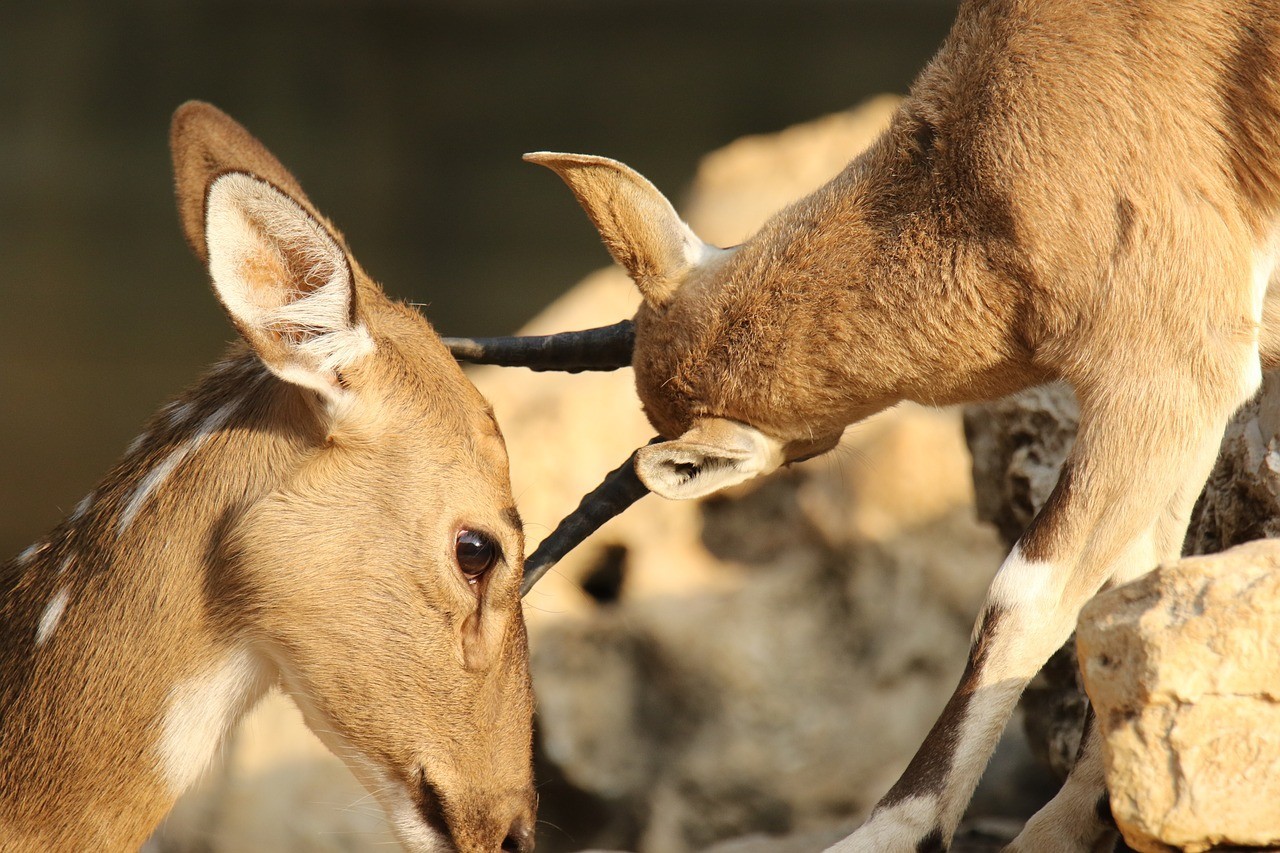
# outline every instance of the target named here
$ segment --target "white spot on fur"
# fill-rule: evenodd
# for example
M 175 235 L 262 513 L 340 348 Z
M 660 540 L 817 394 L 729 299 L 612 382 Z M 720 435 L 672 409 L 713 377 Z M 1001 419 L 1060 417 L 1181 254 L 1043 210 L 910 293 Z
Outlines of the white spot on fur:
M 170 690 L 156 747 L 158 768 L 173 796 L 182 794 L 207 766 L 227 732 L 266 688 L 263 669 L 255 656 L 247 649 L 237 649 L 212 669 L 177 684 Z
M 37 627 L 35 638 L 36 647 L 42 646 L 49 638 L 58 625 L 65 611 L 70 593 L 67 587 L 61 587 L 49 602 L 40 617 Z
M 385 777 L 387 781 L 381 785 L 383 794 L 377 798 L 387 814 L 394 834 L 404 848 L 417 853 L 449 853 L 455 849 L 445 838 L 426 823 L 421 813 L 404 789 L 404 785 Z
M 240 401 L 234 400 L 225 404 L 203 420 L 195 433 L 176 448 L 154 468 L 141 478 L 128 499 L 117 523 L 117 536 L 122 535 L 131 524 L 139 511 L 151 495 L 188 456 L 197 450 L 211 436 L 223 427 L 238 407 Z
M 880 853 L 884 851 L 915 850 L 917 843 L 935 829 L 938 815 L 938 800 L 933 797 L 922 796 L 909 798 L 890 807 L 877 810 L 861 827 L 848 837 L 827 848 L 827 853 Z
M 77 521 L 86 514 L 93 501 L 95 496 L 92 491 L 78 503 L 69 517 L 69 521 L 73 522 Z
M 194 412 L 195 408 L 194 404 L 190 402 L 177 402 L 171 405 L 168 415 L 168 420 L 171 427 L 177 428 L 183 425 L 191 416 Z
M 66 572 L 74 562 L 74 556 L 67 556 L 61 563 L 56 573 L 59 575 L 65 574 Z
M 138 452 L 151 436 L 148 432 L 143 432 L 134 438 L 125 450 L 126 456 L 131 456 Z
M 1277 265 L 1277 257 L 1273 249 L 1263 252 L 1255 252 L 1251 279 L 1252 317 L 1254 324 L 1253 346 L 1241 379 L 1241 401 L 1251 398 L 1262 384 L 1259 340 L 1264 304 L 1269 286 Z
M 42 541 L 33 544 L 29 546 L 20 553 L 17 558 L 17 563 L 21 566 L 28 564 L 35 556 L 47 546 L 46 542 Z
M 679 224 L 682 228 L 683 246 L 683 253 L 687 264 L 691 267 L 700 266 L 716 256 L 721 250 L 706 243 L 694 233 L 688 224 L 681 220 Z
M 1277 266 L 1277 248 L 1273 238 L 1273 245 L 1267 246 L 1264 250 L 1254 251 L 1251 284 L 1253 319 L 1260 324 L 1263 313 L 1263 307 L 1269 286 Z

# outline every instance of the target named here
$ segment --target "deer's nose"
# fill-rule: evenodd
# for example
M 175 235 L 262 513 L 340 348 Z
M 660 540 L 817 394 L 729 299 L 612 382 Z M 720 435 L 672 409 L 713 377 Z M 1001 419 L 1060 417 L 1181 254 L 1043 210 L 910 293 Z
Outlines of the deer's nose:
M 503 853 L 530 853 L 534 848 L 534 835 L 533 828 L 525 818 L 517 818 L 512 824 L 500 848 Z

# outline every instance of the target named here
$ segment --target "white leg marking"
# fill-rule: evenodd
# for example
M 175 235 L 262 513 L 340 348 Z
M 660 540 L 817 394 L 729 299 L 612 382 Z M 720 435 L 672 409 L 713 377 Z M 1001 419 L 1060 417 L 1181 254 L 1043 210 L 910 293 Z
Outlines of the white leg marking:
M 170 691 L 156 748 L 159 772 L 175 796 L 184 792 L 206 767 L 229 729 L 266 688 L 264 669 L 256 657 L 247 649 L 242 648 L 234 651 L 215 667 L 174 686 Z
M 125 505 L 117 524 L 117 536 L 123 535 L 149 497 L 185 459 L 221 428 L 233 414 L 239 404 L 238 399 L 227 403 L 205 418 L 193 436 L 182 443 L 154 468 L 141 478 Z
M 1092 851 L 1103 842 L 1109 851 L 1113 843 L 1113 832 L 1098 819 L 1096 811 L 1099 799 L 1106 794 L 1101 738 L 1095 725 L 1084 744 L 1084 750 L 1058 794 L 1032 817 L 1011 845 L 1012 850 L 1030 853 L 1047 850 L 1062 849 Z
M 1032 561 L 1024 558 L 1019 546 L 1015 545 L 1000 567 L 992 582 L 988 594 L 988 605 L 998 607 L 1007 612 L 1017 611 L 1033 614 L 1043 613 L 1055 606 L 1061 598 L 1060 580 L 1053 564 L 1041 561 Z
M 947 798 L 941 808 L 944 824 L 954 825 L 959 822 L 977 785 L 1006 726 L 1024 686 L 1024 678 L 1018 677 L 987 684 L 978 688 L 971 696 L 960 724 L 950 769 L 948 773 Z
M 35 638 L 36 647 L 42 646 L 49 638 L 59 623 L 65 611 L 68 602 L 69 594 L 68 588 L 64 586 L 57 591 L 44 610 L 38 622 Z
M 916 844 L 937 828 L 938 812 L 938 798 L 921 796 L 909 798 L 890 807 L 879 810 L 853 834 L 828 848 L 826 853 L 880 853 L 884 851 L 915 850 Z

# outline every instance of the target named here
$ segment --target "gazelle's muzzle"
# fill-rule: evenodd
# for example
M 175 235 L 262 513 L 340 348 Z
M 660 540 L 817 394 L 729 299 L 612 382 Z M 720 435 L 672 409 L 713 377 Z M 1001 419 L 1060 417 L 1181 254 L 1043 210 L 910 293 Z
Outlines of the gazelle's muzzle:
M 481 364 L 525 367 L 535 371 L 558 371 L 574 373 L 585 371 L 610 371 L 631 365 L 635 341 L 634 324 L 630 319 L 612 325 L 580 331 L 566 332 L 543 336 L 522 336 L 475 338 L 446 337 L 442 340 L 456 359 Z

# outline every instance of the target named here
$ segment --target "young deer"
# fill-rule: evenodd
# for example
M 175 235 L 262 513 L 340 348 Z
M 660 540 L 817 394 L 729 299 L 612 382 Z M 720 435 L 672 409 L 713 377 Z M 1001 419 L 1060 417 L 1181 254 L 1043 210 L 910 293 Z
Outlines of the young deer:
M 381 803 L 405 847 L 420 851 L 528 851 L 532 848 L 531 697 L 519 590 L 524 542 L 509 488 L 505 445 L 490 409 L 418 312 L 386 299 L 282 165 L 239 125 L 209 105 L 189 102 L 175 113 L 171 135 L 182 224 L 241 340 L 195 387 L 155 416 L 121 461 L 52 533 L 0 569 L 0 847 L 7 851 L 135 850 L 212 758 L 226 732 L 273 685 L 296 700 L 308 724 Z
M 851 851 L 945 850 L 996 741 L 1027 681 L 1072 632 L 1080 606 L 1103 587 L 1127 581 L 1178 555 L 1190 511 L 1213 462 L 1226 420 L 1259 386 L 1262 368 L 1280 364 L 1279 304 L 1268 290 L 1276 265 L 1280 183 L 1280 5 L 1249 0 L 968 0 L 941 51 L 921 75 L 884 136 L 829 184 L 776 215 L 750 240 L 727 251 L 704 245 L 651 184 L 619 162 L 597 157 L 543 153 L 527 157 L 563 177 L 644 297 L 635 321 L 614 328 L 614 352 L 594 348 L 574 335 L 532 342 L 455 340 L 458 356 L 552 370 L 562 349 L 572 369 L 604 369 L 631 363 L 646 413 L 663 437 L 608 479 L 526 567 L 530 580 L 606 517 L 650 489 L 668 498 L 695 498 L 833 447 L 845 427 L 904 399 L 939 405 L 989 399 L 1056 378 L 1072 384 L 1082 406 L 1079 439 L 1050 500 L 1004 563 L 990 589 L 960 684 L 912 762 L 859 830 L 833 849 Z M 1073 773 L 1056 799 L 1031 820 L 1010 849 L 1084 851 L 1109 848 L 1099 736 L 1090 730 Z

